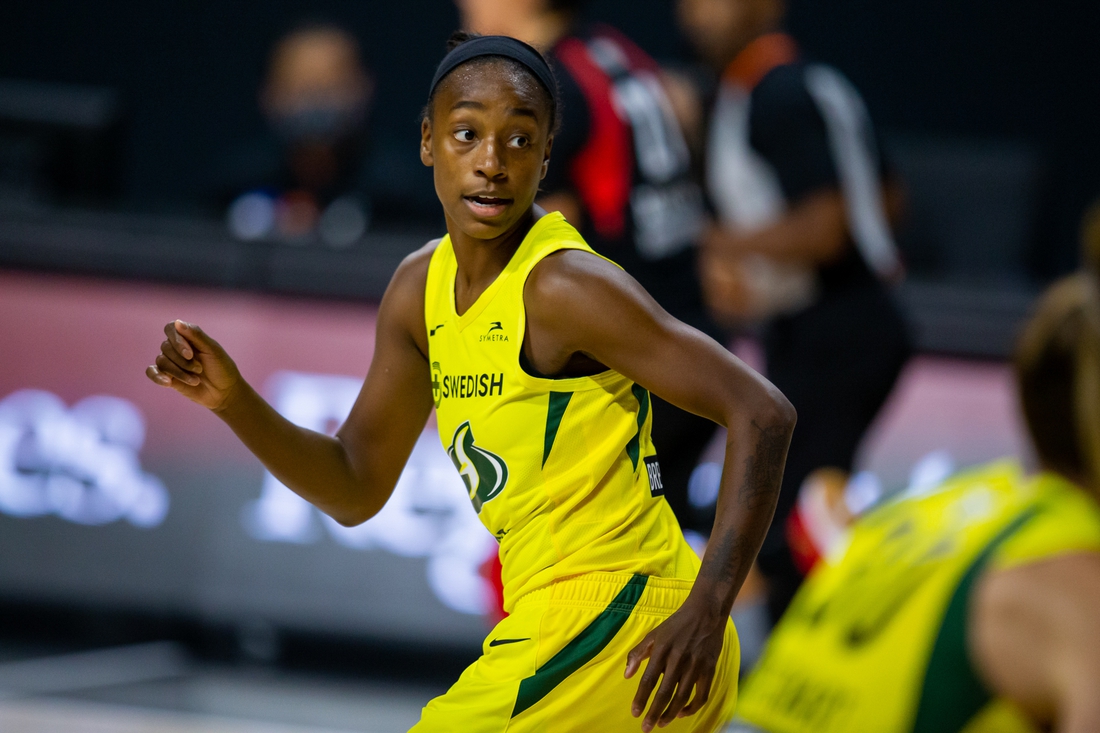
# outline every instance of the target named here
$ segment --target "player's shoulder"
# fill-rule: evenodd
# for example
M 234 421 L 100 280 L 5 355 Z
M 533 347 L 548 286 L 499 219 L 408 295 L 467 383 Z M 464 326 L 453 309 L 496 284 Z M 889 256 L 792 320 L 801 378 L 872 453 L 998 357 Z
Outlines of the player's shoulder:
M 427 275 L 431 260 L 442 239 L 437 237 L 416 250 L 405 256 L 397 268 L 391 281 L 390 288 L 417 289 L 421 292 L 425 291 Z
M 532 267 L 527 283 L 527 289 L 552 293 L 600 283 L 606 281 L 613 281 L 625 274 L 621 268 L 608 260 L 587 249 L 563 248 L 547 254 Z
M 427 275 L 432 257 L 442 239 L 435 239 L 406 256 L 399 265 L 394 273 L 383 297 L 379 315 L 379 327 L 382 332 L 404 332 L 410 336 L 422 354 L 427 356 L 426 332 L 424 328 L 424 313 L 426 298 Z
M 425 300 L 427 277 L 432 257 L 442 239 L 434 239 L 406 256 L 397 267 L 390 281 L 383 299 L 383 304 L 392 304 L 398 312 L 407 312 L 410 317 L 418 318 L 422 316 Z
M 432 257 L 443 240 L 442 236 L 429 241 L 419 248 L 407 255 L 403 260 L 399 268 L 406 268 L 410 269 L 423 268 L 425 273 Z
M 541 316 L 556 320 L 567 318 L 571 315 L 582 316 L 588 319 L 614 302 L 645 297 L 644 292 L 634 279 L 617 265 L 589 250 L 568 248 L 555 251 L 541 259 L 531 270 L 524 289 L 524 300 L 528 313 L 537 318 Z

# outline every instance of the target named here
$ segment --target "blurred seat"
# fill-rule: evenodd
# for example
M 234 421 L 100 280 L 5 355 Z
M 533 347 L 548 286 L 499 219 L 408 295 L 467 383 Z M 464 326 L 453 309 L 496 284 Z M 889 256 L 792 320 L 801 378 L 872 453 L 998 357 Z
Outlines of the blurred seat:
M 109 203 L 121 193 L 124 137 L 124 120 L 119 96 L 113 89 L 0 79 L 0 198 L 30 203 L 53 201 L 72 203 Z
M 948 140 L 920 137 L 901 136 L 884 141 L 888 156 L 901 173 L 909 192 L 909 212 L 899 237 L 912 274 L 918 277 L 1000 285 L 1028 283 L 1027 256 L 1034 235 L 1042 165 L 1041 153 L 1025 143 L 982 140 Z

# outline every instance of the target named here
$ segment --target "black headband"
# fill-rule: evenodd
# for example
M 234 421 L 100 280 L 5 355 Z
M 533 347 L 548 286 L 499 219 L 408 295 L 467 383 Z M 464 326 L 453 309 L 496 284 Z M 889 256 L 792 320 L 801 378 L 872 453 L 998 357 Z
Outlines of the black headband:
M 532 73 L 544 87 L 556 107 L 557 103 L 556 85 L 553 73 L 542 55 L 528 44 L 508 36 L 478 36 L 462 43 L 449 52 L 441 61 L 432 80 L 429 95 L 429 100 L 442 79 L 457 67 L 477 57 L 497 56 L 507 58 L 520 63 Z

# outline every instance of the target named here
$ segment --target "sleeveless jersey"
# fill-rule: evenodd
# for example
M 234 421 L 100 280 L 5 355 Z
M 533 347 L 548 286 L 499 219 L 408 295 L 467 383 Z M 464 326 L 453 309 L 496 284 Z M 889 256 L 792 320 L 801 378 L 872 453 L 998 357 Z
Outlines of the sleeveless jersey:
M 479 518 L 499 542 L 505 610 L 510 612 L 517 598 L 561 578 L 594 572 L 626 573 L 694 580 L 700 561 L 684 540 L 676 519 L 664 498 L 651 430 L 650 395 L 645 388 L 610 370 L 588 377 L 549 379 L 532 375 L 520 365 L 526 322 L 523 291 L 529 273 L 545 256 L 565 248 L 593 252 L 558 212 L 539 218 L 500 275 L 462 315 L 456 313 L 454 295 L 457 264 L 449 235 L 441 240 L 429 263 L 425 301 L 433 391 L 440 439 L 462 477 Z
M 958 475 L 931 494 L 900 496 L 854 524 L 847 547 L 818 565 L 777 627 L 761 661 L 747 681 L 739 703 L 740 730 L 773 733 L 956 733 L 1025 733 L 1033 729 L 1009 703 L 991 698 L 968 662 L 966 632 L 969 595 L 984 570 L 1013 567 L 1070 552 L 1100 552 L 1100 506 L 1080 489 L 1048 473 L 1026 480 L 1017 465 L 1006 460 Z

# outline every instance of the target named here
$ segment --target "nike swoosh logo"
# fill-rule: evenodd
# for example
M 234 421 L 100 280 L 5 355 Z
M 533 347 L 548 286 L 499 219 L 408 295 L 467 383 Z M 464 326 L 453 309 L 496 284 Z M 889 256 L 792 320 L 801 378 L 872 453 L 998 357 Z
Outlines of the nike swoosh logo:
M 489 647 L 495 647 L 500 645 L 511 644 L 530 640 L 529 636 L 528 638 L 508 639 L 495 639 L 489 642 Z

